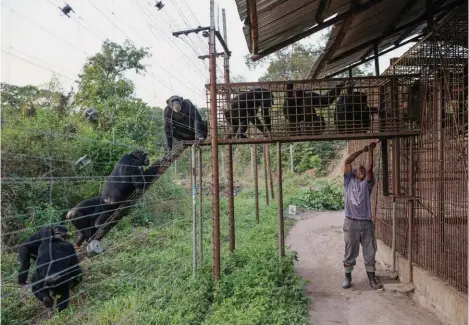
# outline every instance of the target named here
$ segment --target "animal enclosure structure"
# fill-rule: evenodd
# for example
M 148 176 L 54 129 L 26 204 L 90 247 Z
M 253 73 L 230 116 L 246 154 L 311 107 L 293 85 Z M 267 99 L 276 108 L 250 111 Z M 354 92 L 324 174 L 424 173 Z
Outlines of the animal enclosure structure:
M 217 110 L 218 144 L 239 143 L 293 142 L 300 141 L 367 138 L 386 138 L 396 136 L 413 136 L 418 134 L 420 129 L 419 121 L 415 114 L 414 103 L 410 101 L 418 75 L 407 74 L 372 77 L 339 78 L 320 80 L 282 81 L 217 84 L 216 92 Z M 211 98 L 208 90 L 206 98 Z
M 451 17 L 435 31 L 413 47 L 385 71 L 384 75 L 420 74 L 420 78 L 416 81 L 412 100 L 420 109 L 415 112 L 421 122 L 421 135 L 405 139 L 393 139 L 388 147 L 389 153 L 389 173 L 386 180 L 384 176 L 379 145 L 375 158 L 377 182 L 372 197 L 373 213 L 376 223 L 377 237 L 415 264 L 429 271 L 462 292 L 467 293 L 468 201 L 468 140 L 467 136 L 468 126 L 468 19 L 466 6 Z M 349 143 L 350 153 L 365 146 L 366 141 L 354 141 Z M 391 196 L 386 195 L 383 181 L 393 185 L 388 189 Z M 365 163 L 365 157 L 360 157 L 361 163 Z M 396 231 L 393 244 L 393 227 Z M 395 204 L 393 212 L 393 198 L 395 198 Z

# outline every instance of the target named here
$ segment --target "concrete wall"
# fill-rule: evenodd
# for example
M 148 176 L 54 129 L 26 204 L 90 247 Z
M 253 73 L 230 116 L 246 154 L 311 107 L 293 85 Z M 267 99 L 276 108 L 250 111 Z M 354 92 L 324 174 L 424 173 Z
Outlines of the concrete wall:
M 413 297 L 419 304 L 435 313 L 445 325 L 468 325 L 468 296 L 453 288 L 423 269 L 414 265 L 413 268 L 413 283 L 415 288 L 415 292 Z M 392 252 L 390 247 L 384 244 L 381 240 L 377 240 L 378 244 L 377 260 L 386 266 L 390 269 L 392 264 Z M 402 283 L 409 283 L 409 267 L 407 259 L 396 253 L 396 270 Z

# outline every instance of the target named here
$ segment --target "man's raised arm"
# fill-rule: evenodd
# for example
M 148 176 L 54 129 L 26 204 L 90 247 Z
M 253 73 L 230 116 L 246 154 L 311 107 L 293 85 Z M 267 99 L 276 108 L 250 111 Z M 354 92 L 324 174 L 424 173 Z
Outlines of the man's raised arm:
M 352 167 L 351 163 L 361 154 L 368 151 L 368 146 L 365 146 L 364 148 L 353 153 L 349 156 L 346 159 L 344 165 L 344 176 L 352 171 Z

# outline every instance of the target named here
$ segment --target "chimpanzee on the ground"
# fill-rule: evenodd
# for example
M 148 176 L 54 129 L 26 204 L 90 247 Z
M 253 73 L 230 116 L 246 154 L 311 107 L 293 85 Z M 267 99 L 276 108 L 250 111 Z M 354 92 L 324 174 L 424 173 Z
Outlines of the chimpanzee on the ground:
M 299 135 L 303 123 L 305 134 L 321 134 L 325 128 L 325 119 L 319 114 L 317 114 L 315 108 L 327 107 L 331 105 L 339 95 L 345 85 L 341 84 L 330 90 L 327 94 L 321 95 L 311 91 L 297 90 L 295 91 L 292 83 L 287 83 L 287 96 L 284 102 L 283 109 L 284 115 L 289 123 L 289 134 Z
M 366 133 L 370 128 L 372 118 L 372 114 L 378 113 L 378 109 L 373 107 L 369 107 L 367 103 L 367 95 L 362 92 L 353 92 L 352 96 L 348 94 L 340 96 L 337 102 L 336 106 L 335 123 L 339 133 L 353 133 L 359 132 Z
M 56 238 L 51 238 L 51 240 L 43 240 L 38 250 L 37 263 L 36 270 L 32 278 L 32 290 L 35 296 L 48 308 L 52 308 L 54 303 L 53 296 L 61 295 L 57 300 L 57 307 L 59 311 L 67 308 L 70 295 L 70 289 L 80 283 L 82 279 L 83 273 L 81 268 L 74 248 L 72 243 Z
M 203 121 L 199 112 L 193 103 L 189 100 L 179 96 L 173 95 L 166 101 L 167 105 L 164 110 L 164 127 L 167 144 L 167 150 L 171 152 L 173 138 L 180 140 L 205 140 L 207 136 L 207 125 L 205 121 Z
M 82 201 L 67 212 L 66 218 L 74 225 L 77 230 L 77 238 L 75 242 L 75 246 L 76 248 L 80 247 L 83 242 L 88 240 L 96 233 L 95 223 L 98 218 L 103 211 L 102 206 L 104 202 L 101 196 L 98 196 Z
M 257 127 L 263 134 L 266 138 L 268 132 L 271 132 L 271 124 L 270 109 L 273 103 L 274 95 L 269 90 L 262 88 L 254 88 L 238 95 L 231 99 L 227 109 L 224 112 L 225 117 L 231 129 L 230 138 L 247 138 L 245 133 L 248 127 L 249 122 Z M 261 113 L 265 124 L 257 117 L 259 107 L 261 107 Z
M 135 150 L 129 154 L 125 154 L 116 164 L 111 174 L 106 179 L 101 197 L 102 197 L 103 201 L 101 205 L 103 211 L 101 213 L 97 218 L 95 222 L 95 227 L 98 228 L 108 220 L 109 218 L 120 205 L 122 203 L 127 200 L 136 189 L 143 190 L 147 185 L 143 167 L 149 165 L 149 160 L 146 152 L 141 150 Z
M 38 255 L 38 250 L 40 245 L 43 240 L 48 241 L 51 237 L 58 238 L 65 240 L 68 238 L 68 230 L 65 226 L 59 225 L 49 225 L 41 228 L 36 232 L 32 234 L 29 238 L 22 242 L 21 242 L 19 247 L 18 252 L 20 263 L 20 267 L 18 277 L 18 285 L 26 285 L 30 266 L 31 259 L 36 260 Z

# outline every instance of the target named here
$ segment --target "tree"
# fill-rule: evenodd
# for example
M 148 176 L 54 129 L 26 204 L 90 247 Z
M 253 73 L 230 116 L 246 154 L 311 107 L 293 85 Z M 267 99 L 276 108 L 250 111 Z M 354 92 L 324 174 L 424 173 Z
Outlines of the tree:
M 145 72 L 146 68 L 141 62 L 144 58 L 151 56 L 148 48 L 137 48 L 127 40 L 121 45 L 107 40 L 103 42 L 101 51 L 87 60 L 79 77 L 78 83 L 79 89 L 75 99 L 77 104 L 88 105 L 98 105 L 115 97 L 122 98 L 128 98 L 134 93 L 134 84 L 123 76 L 124 72 L 133 70 L 138 74 Z

